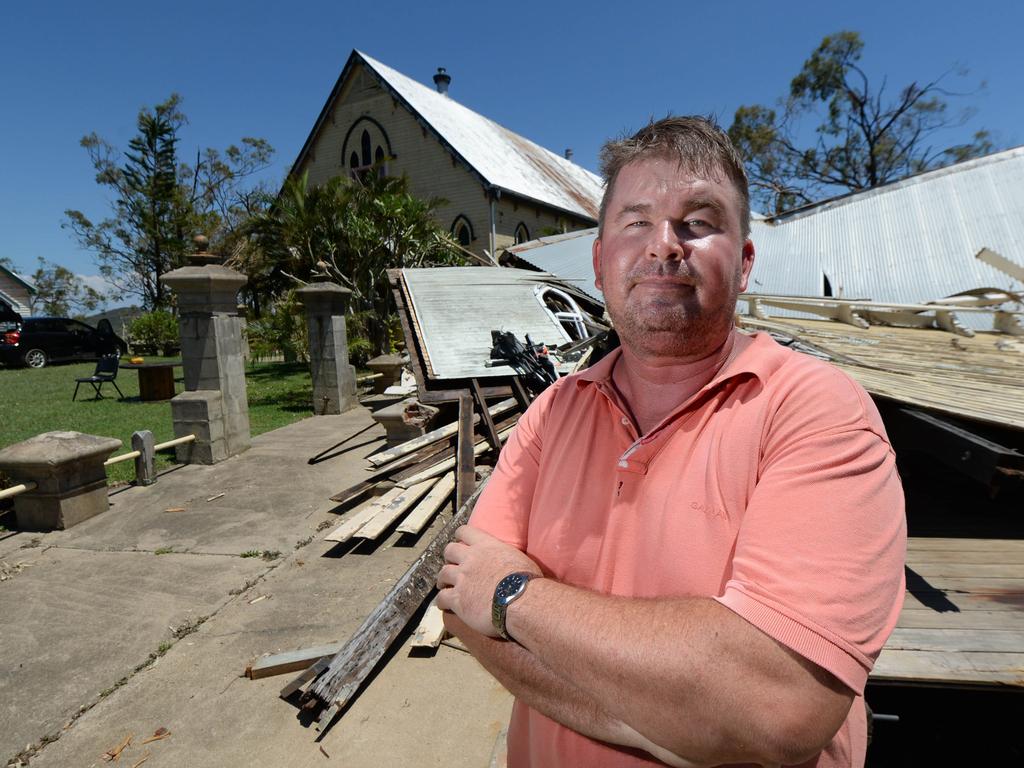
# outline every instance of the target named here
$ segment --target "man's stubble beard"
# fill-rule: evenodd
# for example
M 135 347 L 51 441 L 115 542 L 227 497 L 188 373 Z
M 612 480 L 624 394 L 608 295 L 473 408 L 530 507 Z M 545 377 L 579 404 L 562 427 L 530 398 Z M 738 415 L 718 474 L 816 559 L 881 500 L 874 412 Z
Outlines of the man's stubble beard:
M 666 302 L 663 310 L 658 310 L 659 301 L 653 300 L 643 307 L 627 306 L 620 309 L 608 306 L 607 311 L 622 343 L 638 354 L 657 357 L 673 357 L 698 359 L 714 352 L 727 339 L 733 325 L 742 272 L 738 268 L 732 282 L 728 299 L 721 306 L 705 311 L 701 309 L 696 294 L 700 289 L 700 280 L 693 289 L 692 302 Z

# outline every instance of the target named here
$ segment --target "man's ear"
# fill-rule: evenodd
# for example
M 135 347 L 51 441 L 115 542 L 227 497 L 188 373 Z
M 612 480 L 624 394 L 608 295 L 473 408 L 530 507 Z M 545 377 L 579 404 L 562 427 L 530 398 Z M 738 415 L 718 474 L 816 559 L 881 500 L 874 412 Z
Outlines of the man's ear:
M 741 269 L 740 292 L 746 292 L 749 278 L 755 259 L 755 248 L 753 242 L 748 238 L 744 243 L 741 250 Z
M 594 241 L 592 247 L 592 261 L 595 278 L 594 283 L 596 288 L 603 291 L 601 267 L 601 241 L 599 236 Z

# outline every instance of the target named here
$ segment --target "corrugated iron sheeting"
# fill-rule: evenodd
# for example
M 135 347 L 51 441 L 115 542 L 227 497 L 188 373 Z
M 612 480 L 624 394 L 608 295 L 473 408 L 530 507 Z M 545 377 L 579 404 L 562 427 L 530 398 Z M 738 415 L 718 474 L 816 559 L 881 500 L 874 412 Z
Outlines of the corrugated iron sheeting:
M 542 271 L 550 273 L 568 282 L 590 297 L 603 303 L 603 294 L 594 284 L 594 276 L 592 264 L 592 246 L 597 233 L 597 227 L 548 239 L 543 238 L 506 249 L 511 253 Z
M 973 257 L 985 246 L 1018 263 L 1024 263 L 1024 148 L 1017 148 L 901 181 L 765 222 L 754 222 L 752 230 L 757 254 L 750 290 L 762 293 L 823 296 L 823 275 L 827 275 L 835 296 L 907 303 L 927 301 L 972 288 L 987 286 L 1021 291 L 1020 283 Z M 986 327 L 987 319 L 963 316 L 962 321 L 974 327 Z
M 492 185 L 511 192 L 587 218 L 596 219 L 603 189 L 601 179 L 586 169 L 520 136 L 455 101 L 360 52 L 360 56 L 402 96 L 425 121 Z
M 557 321 L 553 320 L 534 296 L 534 288 L 549 275 L 523 270 L 493 267 L 442 267 L 403 270 L 402 275 L 407 288 L 431 379 L 481 378 L 514 375 L 515 371 L 507 366 L 486 367 L 492 345 L 491 330 L 512 331 L 521 342 L 528 333 L 533 342 L 557 346 L 571 340 Z

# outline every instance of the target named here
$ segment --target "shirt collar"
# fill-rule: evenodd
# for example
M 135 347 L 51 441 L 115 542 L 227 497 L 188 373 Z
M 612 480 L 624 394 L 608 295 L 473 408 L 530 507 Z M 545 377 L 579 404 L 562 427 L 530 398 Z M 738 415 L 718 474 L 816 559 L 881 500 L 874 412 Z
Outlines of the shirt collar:
M 704 389 L 714 387 L 726 380 L 748 373 L 758 378 L 763 384 L 771 373 L 778 367 L 777 356 L 769 354 L 769 348 L 776 345 L 769 335 L 761 333 L 751 335 L 732 329 L 733 347 L 720 369 Z M 609 383 L 615 365 L 622 353 L 621 348 L 616 348 L 597 363 L 576 375 L 576 385 L 582 387 L 594 383 Z

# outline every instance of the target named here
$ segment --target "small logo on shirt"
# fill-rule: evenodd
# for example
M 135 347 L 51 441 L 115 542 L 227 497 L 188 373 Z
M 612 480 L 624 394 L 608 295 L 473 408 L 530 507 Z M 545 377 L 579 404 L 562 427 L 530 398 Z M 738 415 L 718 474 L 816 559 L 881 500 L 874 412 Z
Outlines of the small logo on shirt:
M 702 512 L 709 518 L 719 518 L 724 520 L 728 520 L 728 516 L 724 508 L 719 507 L 709 504 L 701 503 L 694 501 L 690 503 L 691 509 Z

